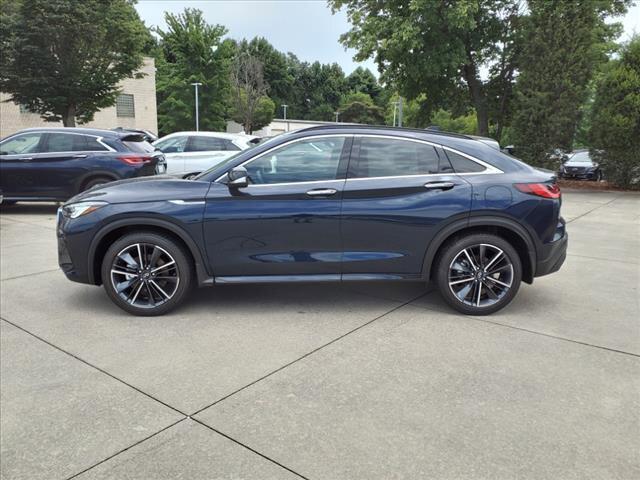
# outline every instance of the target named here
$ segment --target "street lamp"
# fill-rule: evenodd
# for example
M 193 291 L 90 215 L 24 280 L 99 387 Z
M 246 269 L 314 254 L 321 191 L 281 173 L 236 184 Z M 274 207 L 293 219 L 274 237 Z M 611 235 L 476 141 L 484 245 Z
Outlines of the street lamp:
M 196 131 L 199 131 L 199 104 L 198 91 L 198 87 L 202 85 L 202 83 L 198 82 L 191 83 L 191 85 L 195 87 L 195 115 Z
M 288 105 L 284 104 L 280 105 L 283 107 L 283 119 L 286 120 L 287 118 L 287 111 Z
M 340 112 L 338 111 L 337 111 L 335 113 L 334 111 L 335 117 L 335 121 L 337 124 L 339 120 L 339 116 Z

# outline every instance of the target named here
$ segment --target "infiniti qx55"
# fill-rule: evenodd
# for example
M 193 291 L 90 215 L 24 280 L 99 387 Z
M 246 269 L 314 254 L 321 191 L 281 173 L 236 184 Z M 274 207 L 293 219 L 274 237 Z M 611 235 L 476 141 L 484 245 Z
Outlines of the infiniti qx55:
M 521 283 L 558 270 L 565 260 L 567 245 L 565 223 L 560 215 L 561 195 L 552 172 L 537 170 L 473 138 L 431 131 L 349 125 L 312 127 L 282 135 L 239 153 L 190 180 L 159 176 L 118 181 L 83 192 L 65 203 L 58 215 L 59 264 L 69 280 L 103 286 L 111 299 L 121 308 L 136 315 L 160 315 L 183 303 L 191 287 L 238 283 L 356 281 L 414 281 L 435 283 L 446 302 L 461 313 L 476 315 L 490 314 L 506 306 L 515 296 Z

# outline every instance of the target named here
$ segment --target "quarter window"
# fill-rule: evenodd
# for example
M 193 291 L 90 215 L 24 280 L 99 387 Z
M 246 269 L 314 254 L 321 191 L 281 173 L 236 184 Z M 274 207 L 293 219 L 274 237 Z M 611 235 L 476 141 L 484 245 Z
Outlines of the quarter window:
M 123 94 L 118 95 L 116 99 L 116 113 L 117 117 L 135 117 L 135 113 L 134 94 Z
M 28 134 L 20 135 L 6 140 L 0 144 L 0 155 L 16 155 L 34 153 L 38 152 L 38 146 L 42 133 L 34 133 Z
M 326 137 L 322 138 L 312 138 L 290 144 L 267 154 L 245 165 L 252 183 L 258 184 L 295 183 L 299 182 L 332 180 L 336 179 L 340 159 L 345 140 L 345 137 Z
M 405 140 L 382 138 L 372 138 L 362 137 L 360 143 L 358 159 L 351 173 L 350 177 L 361 178 L 431 174 L 439 173 L 439 157 L 433 146 L 422 143 Z
M 446 153 L 451 163 L 455 173 L 477 173 L 486 170 L 486 167 L 457 153 L 447 150 Z

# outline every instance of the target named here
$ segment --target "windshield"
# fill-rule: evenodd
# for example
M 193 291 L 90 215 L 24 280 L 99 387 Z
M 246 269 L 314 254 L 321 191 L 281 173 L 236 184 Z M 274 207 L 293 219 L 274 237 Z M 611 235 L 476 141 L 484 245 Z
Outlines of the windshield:
M 588 152 L 584 151 L 586 152 L 578 152 L 574 154 L 570 157 L 568 161 L 574 163 L 591 163 L 591 159 Z

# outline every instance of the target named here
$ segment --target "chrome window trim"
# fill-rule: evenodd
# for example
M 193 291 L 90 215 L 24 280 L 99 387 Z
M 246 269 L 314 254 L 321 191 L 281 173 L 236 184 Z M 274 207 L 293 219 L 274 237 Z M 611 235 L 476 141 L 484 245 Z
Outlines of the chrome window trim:
M 430 145 L 435 148 L 441 148 L 460 155 L 486 168 L 480 172 L 458 173 L 441 173 L 391 176 L 371 177 L 347 178 L 346 181 L 357 181 L 377 179 L 406 178 L 444 176 L 465 176 L 474 175 L 505 174 L 502 170 L 470 155 L 450 147 L 425 140 L 391 135 L 359 133 L 357 134 L 349 133 L 331 134 L 316 135 L 294 139 L 274 147 L 236 166 L 243 166 L 268 154 L 274 150 L 295 143 L 313 138 L 338 137 L 367 137 L 409 141 Z M 345 179 L 334 179 L 330 180 L 322 180 L 301 182 L 297 182 L 249 185 L 253 187 L 258 186 L 271 186 L 305 184 L 323 182 L 345 181 Z M 225 173 L 217 178 L 214 182 L 219 183 L 227 174 Z
M 42 135 L 54 133 L 58 134 L 59 133 L 67 135 L 79 135 L 93 138 L 110 152 L 116 152 L 116 150 L 103 142 L 104 137 L 95 135 L 76 132 L 54 132 L 46 131 L 44 132 L 25 132 L 14 135 L 4 139 L 0 144 L 1 145 L 7 141 L 13 139 L 23 136 L 35 134 Z M 100 153 L 106 150 L 80 150 L 78 151 L 66 151 L 44 152 L 34 152 L 33 155 L 56 154 L 75 154 L 84 152 L 93 153 Z M 11 154 L 14 155 L 24 155 L 22 154 Z

